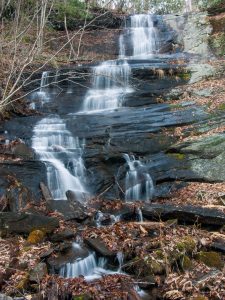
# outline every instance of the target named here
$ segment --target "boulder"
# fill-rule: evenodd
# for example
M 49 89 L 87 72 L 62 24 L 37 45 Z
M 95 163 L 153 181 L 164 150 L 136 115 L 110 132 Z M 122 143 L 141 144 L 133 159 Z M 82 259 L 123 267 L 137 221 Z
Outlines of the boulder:
M 40 282 L 43 278 L 44 277 L 48 274 L 47 265 L 44 263 L 38 263 L 31 271 L 30 273 L 29 280 L 32 281 L 39 283 L 40 283 Z
M 16 157 L 20 157 L 27 160 L 31 160 L 34 159 L 34 153 L 33 149 L 29 148 L 26 144 L 22 143 L 18 143 L 18 144 L 13 145 L 12 149 L 11 147 L 12 154 L 16 156 Z
M 84 240 L 84 242 L 89 246 L 101 256 L 106 257 L 116 257 L 116 253 L 110 250 L 100 238 L 96 238 L 92 239 L 93 238 L 89 238 Z
M 3 231 L 10 232 L 8 233 L 29 234 L 31 231 L 39 229 L 47 233 L 53 232 L 52 231 L 59 226 L 59 220 L 53 217 L 48 217 L 43 215 L 35 214 L 6 212 L 0 212 L 0 230 Z
M 153 204 L 151 205 L 145 205 L 142 210 L 143 215 L 146 219 L 153 220 L 167 220 L 176 218 L 181 222 L 193 223 L 197 223 L 215 226 L 223 226 L 225 223 L 225 213 L 219 210 L 215 209 L 206 208 L 197 206 L 193 206 L 189 205 L 185 206 L 169 204 Z
M 85 220 L 88 216 L 85 207 L 79 202 L 74 202 L 66 200 L 49 200 L 47 204 L 49 210 L 52 211 L 56 211 L 62 214 L 65 220 L 73 220 L 80 221 L 78 222 Z
M 74 238 L 75 234 L 72 230 L 66 229 L 62 231 L 54 234 L 49 237 L 50 241 L 55 242 L 62 242 L 66 240 L 67 239 L 69 239 Z

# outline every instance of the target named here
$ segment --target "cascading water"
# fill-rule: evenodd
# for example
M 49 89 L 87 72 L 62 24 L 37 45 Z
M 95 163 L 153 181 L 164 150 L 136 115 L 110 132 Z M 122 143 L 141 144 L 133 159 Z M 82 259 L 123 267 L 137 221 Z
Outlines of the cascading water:
M 41 160 L 45 162 L 47 166 L 47 175 L 48 185 L 54 199 L 58 199 L 62 200 L 67 198 L 65 194 L 67 190 L 71 190 L 75 192 L 79 200 L 82 199 L 82 194 L 86 192 L 83 183 L 85 175 L 85 169 L 82 157 L 82 146 L 78 138 L 74 138 L 66 128 L 66 126 L 62 120 L 57 115 L 40 120 L 34 128 L 34 135 L 32 139 L 32 145 Z
M 60 275 L 67 278 L 75 278 L 80 276 L 84 276 L 87 281 L 90 281 L 101 277 L 105 274 L 112 274 L 119 273 L 109 270 L 105 268 L 107 264 L 107 260 L 104 258 L 97 258 L 96 254 L 94 253 L 90 253 L 86 258 L 80 259 L 72 263 L 68 263 L 62 267 L 61 267 L 60 271 Z
M 154 186 L 153 181 L 150 175 L 147 171 L 144 165 L 138 160 L 136 160 L 134 156 L 130 156 L 127 154 L 125 154 L 124 157 L 126 161 L 129 168 L 126 175 L 125 184 L 125 200 L 129 201 L 136 200 L 149 201 L 152 199 L 154 192 Z
M 119 39 L 119 56 L 120 60 L 102 62 L 100 65 L 93 68 L 93 84 L 91 89 L 87 93 L 85 97 L 83 106 L 81 110 L 83 112 L 91 112 L 111 109 L 115 109 L 122 106 L 124 97 L 127 94 L 133 92 L 129 84 L 129 80 L 131 73 L 131 69 L 126 59 L 126 50 L 124 37 L 123 33 Z M 125 29 L 131 31 L 132 56 L 128 58 L 135 58 L 137 57 L 144 58 L 148 57 L 157 51 L 158 46 L 157 43 L 157 36 L 152 15 L 146 15 L 143 14 L 139 15 L 134 15 L 130 17 L 130 27 Z
M 84 100 L 83 111 L 85 112 L 92 111 L 96 111 L 110 109 L 114 109 L 122 105 L 124 95 L 132 91 L 129 86 L 130 68 L 126 61 L 106 61 L 101 64 L 93 69 L 93 86 L 87 93 Z
M 157 30 L 154 25 L 153 15 L 139 14 L 138 15 L 134 15 L 130 17 L 130 25 L 127 29 L 130 35 L 132 51 L 131 52 L 132 54 L 130 58 L 140 58 L 145 59 L 156 53 L 159 47 L 158 43 L 157 34 Z M 126 58 L 126 51 L 125 40 L 122 34 L 119 41 L 120 47 L 120 58 Z
M 188 12 L 186 13 L 191 12 L 192 12 L 192 0 L 185 0 L 185 12 Z

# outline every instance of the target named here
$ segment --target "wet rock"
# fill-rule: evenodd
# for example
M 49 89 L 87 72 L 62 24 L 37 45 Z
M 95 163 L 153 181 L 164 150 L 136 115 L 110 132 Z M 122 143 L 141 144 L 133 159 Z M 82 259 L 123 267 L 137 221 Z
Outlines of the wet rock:
M 75 203 L 81 207 L 83 207 L 82 203 L 84 203 L 89 199 L 89 195 L 87 193 L 83 193 L 79 196 L 81 196 L 81 199 L 78 199 L 77 194 L 72 191 L 68 190 L 66 193 L 67 200 L 71 202 L 71 203 Z
M 42 230 L 45 232 L 49 233 L 59 226 L 59 222 L 57 218 L 40 215 L 36 214 L 21 213 L 3 212 L 4 213 L 0 213 L 0 230 L 5 230 L 10 233 L 29 234 L 31 231 L 36 230 Z
M 163 97 L 167 100 L 178 100 L 183 94 L 184 93 L 182 89 L 180 88 L 175 88 L 171 90 L 170 89 L 169 93 L 168 93 Z
M 6 189 L 8 188 L 9 184 L 7 180 L 9 176 L 17 179 L 21 186 L 16 188 L 18 189 L 12 194 L 13 198 L 18 196 L 19 188 L 23 186 L 27 190 L 31 200 L 38 202 L 41 196 L 40 189 L 40 182 L 47 182 L 46 175 L 46 168 L 44 163 L 39 161 L 20 161 L 16 162 L 6 162 L 0 163 L 0 178 L 6 183 L 2 186 L 4 190 L 2 192 L 6 193 Z M 0 191 L 1 193 L 1 188 Z
M 56 200 L 49 200 L 47 204 L 49 210 L 52 211 L 56 211 L 62 214 L 65 220 L 74 220 L 79 221 L 79 222 L 84 220 L 87 219 L 88 215 L 87 215 L 85 207 L 79 202 L 74 202 L 66 200 L 60 200 L 54 201 Z
M 14 145 L 11 150 L 12 150 L 12 154 L 18 157 L 20 157 L 27 160 L 31 160 L 34 159 L 34 153 L 33 149 L 29 148 L 26 144 L 22 143 L 17 143 L 19 144 Z
M 49 202 L 47 201 L 52 201 L 53 199 L 53 197 L 48 187 L 42 182 L 40 184 L 40 188 L 43 196 L 46 202 L 47 203 Z
M 70 239 L 75 237 L 75 233 L 71 230 L 67 229 L 64 230 L 54 234 L 49 237 L 50 241 L 55 242 L 62 242 L 66 240 L 66 239 Z
M 47 265 L 44 263 L 40 263 L 36 265 L 31 271 L 29 275 L 29 280 L 32 281 L 39 283 L 40 283 L 40 282 L 43 278 L 44 277 L 48 274 Z
M 153 204 L 151 205 L 145 205 L 142 210 L 143 215 L 146 219 L 153 220 L 167 220 L 175 218 L 180 222 L 195 223 L 197 222 L 201 224 L 205 224 L 215 226 L 223 226 L 225 221 L 225 213 L 219 210 L 215 209 L 205 208 L 197 206 L 178 206 L 170 204 Z
M 96 238 L 92 239 L 93 238 L 89 238 L 84 240 L 84 242 L 89 246 L 101 256 L 106 257 L 115 257 L 116 255 L 116 253 L 110 250 L 104 243 L 100 238 Z
M 74 261 L 79 259 L 86 258 L 89 254 L 89 250 L 88 252 L 87 248 L 79 246 L 80 245 L 73 243 L 75 244 L 69 243 L 71 244 L 67 244 L 63 251 L 62 247 L 61 249 L 58 253 L 51 257 L 47 259 L 47 263 L 55 270 L 59 270 L 61 266 L 65 265 L 65 264 L 74 262 Z

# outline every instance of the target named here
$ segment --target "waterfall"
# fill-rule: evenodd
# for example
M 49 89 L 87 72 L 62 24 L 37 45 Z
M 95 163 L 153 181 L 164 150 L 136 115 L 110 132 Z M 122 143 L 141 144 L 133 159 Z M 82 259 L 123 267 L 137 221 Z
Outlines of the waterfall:
M 32 140 L 32 146 L 38 155 L 40 160 L 45 162 L 47 167 L 47 177 L 48 185 L 54 199 L 58 199 L 62 200 L 67 198 L 65 194 L 67 190 L 71 190 L 75 192 L 79 200 L 82 199 L 82 194 L 86 192 L 83 184 L 85 175 L 85 169 L 82 157 L 82 147 L 78 138 L 74 138 L 66 128 L 66 126 L 62 120 L 57 115 L 40 120 L 34 128 L 34 134 Z
M 192 12 L 192 0 L 185 0 L 185 12 L 188 12 L 186 13 L 191 12 Z
M 122 105 L 123 99 L 125 94 L 131 92 L 131 88 L 129 86 L 130 69 L 129 64 L 125 61 L 107 61 L 93 68 L 93 84 L 91 89 L 87 93 L 84 100 L 83 109 L 84 112 L 95 111 L 110 109 L 114 109 Z
M 49 83 L 49 73 L 48 71 L 44 71 L 42 74 L 40 87 L 40 91 L 43 91 L 45 87 L 47 87 Z
M 93 68 L 93 80 L 92 87 L 86 94 L 81 112 L 93 112 L 112 109 L 115 109 L 123 105 L 123 100 L 126 94 L 133 92 L 129 84 L 129 80 L 131 73 L 131 69 L 126 59 L 126 51 L 124 35 L 121 33 L 119 40 L 119 58 L 122 60 L 107 61 L 100 64 L 100 65 Z M 142 14 L 138 15 L 134 15 L 130 17 L 130 27 L 126 27 L 125 30 L 131 32 L 132 55 L 131 58 L 142 57 L 140 58 L 145 58 L 157 52 L 157 36 L 152 15 L 147 15 Z
M 138 222 L 143 222 L 143 217 L 142 210 L 138 207 L 136 210 L 136 211 Z
M 124 256 L 123 251 L 122 253 L 121 251 L 117 253 L 117 259 L 119 263 L 119 267 L 117 272 L 120 273 L 122 272 L 122 268 L 124 259 Z
M 132 54 L 131 58 L 140 58 L 145 59 L 152 55 L 156 53 L 159 47 L 158 44 L 157 34 L 157 30 L 154 25 L 153 15 L 147 14 L 149 15 L 143 14 L 137 14 L 139 15 L 134 15 L 130 17 L 130 24 L 127 28 L 128 32 L 130 36 L 132 50 Z M 119 42 L 120 46 L 120 58 L 126 57 L 125 42 L 124 36 L 121 34 Z
M 106 274 L 114 274 L 119 273 L 106 269 L 107 260 L 103 257 L 97 258 L 95 253 L 90 253 L 88 257 L 81 259 L 79 259 L 72 263 L 68 263 L 60 268 L 60 275 L 66 278 L 75 278 L 80 276 L 84 276 L 87 281 L 89 281 L 100 278 L 101 277 Z
M 154 186 L 153 181 L 150 175 L 147 171 L 145 166 L 138 160 L 136 160 L 134 156 L 130 156 L 127 154 L 125 154 L 124 157 L 126 161 L 129 168 L 126 175 L 125 184 L 125 200 L 129 201 L 132 200 L 149 201 L 152 199 L 154 192 Z

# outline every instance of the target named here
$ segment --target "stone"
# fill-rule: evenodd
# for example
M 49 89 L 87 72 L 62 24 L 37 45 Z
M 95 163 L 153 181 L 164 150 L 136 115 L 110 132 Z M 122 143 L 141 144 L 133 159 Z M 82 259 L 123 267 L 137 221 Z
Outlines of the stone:
M 58 242 L 62 242 L 66 240 L 67 239 L 71 239 L 75 237 L 75 233 L 71 230 L 67 229 L 64 230 L 54 234 L 49 237 L 50 241 L 54 242 L 54 243 Z
M 216 68 L 208 64 L 190 64 L 188 67 L 188 69 L 191 73 L 191 80 L 190 78 L 189 84 L 192 84 L 200 81 L 207 78 L 215 76 L 218 71 Z
M 210 89 L 206 88 L 206 89 L 199 90 L 195 90 L 191 93 L 194 95 L 195 95 L 203 97 L 208 97 L 212 96 L 213 92 L 212 89 Z
M 183 205 L 185 206 L 180 205 L 166 204 L 146 204 L 142 209 L 143 216 L 149 220 L 168 220 L 174 218 L 178 219 L 179 222 L 195 223 L 204 224 L 215 226 L 223 226 L 225 222 L 225 213 L 217 209 L 205 208 L 199 206 Z
M 31 244 L 37 244 L 43 241 L 46 235 L 46 233 L 44 231 L 40 230 L 35 230 L 31 232 L 30 233 L 27 239 L 27 242 Z
M 38 263 L 30 272 L 29 276 L 29 280 L 32 281 L 39 283 L 40 283 L 43 278 L 48 274 L 47 266 L 46 264 L 41 262 L 42 263 Z
M 84 221 L 88 216 L 85 207 L 79 202 L 64 200 L 56 200 L 58 201 L 53 200 L 49 200 L 47 204 L 48 209 L 53 212 L 56 211 L 62 214 L 65 220 L 69 220 Z
M 108 257 L 116 257 L 116 253 L 110 250 L 100 238 L 89 238 L 84 240 L 84 242 L 89 246 L 101 256 Z
M 52 195 L 48 187 L 42 182 L 40 184 L 40 188 L 43 196 L 46 202 L 54 200 Z
M 23 159 L 30 160 L 34 159 L 34 153 L 33 149 L 29 148 L 26 144 L 22 143 L 18 143 L 14 145 L 11 150 L 12 150 L 12 154 L 18 157 L 22 157 Z
M 36 214 L 20 213 L 4 212 L 0 212 L 0 230 L 5 230 L 10 233 L 28 234 L 34 230 L 41 230 L 47 233 L 50 233 L 59 226 L 59 220 L 53 217 L 49 217 L 41 215 Z
M 210 267 L 214 267 L 219 269 L 223 268 L 224 264 L 221 255 L 219 253 L 211 251 L 212 252 L 206 252 L 202 251 L 198 253 L 197 253 L 196 257 L 197 259 L 205 264 Z

